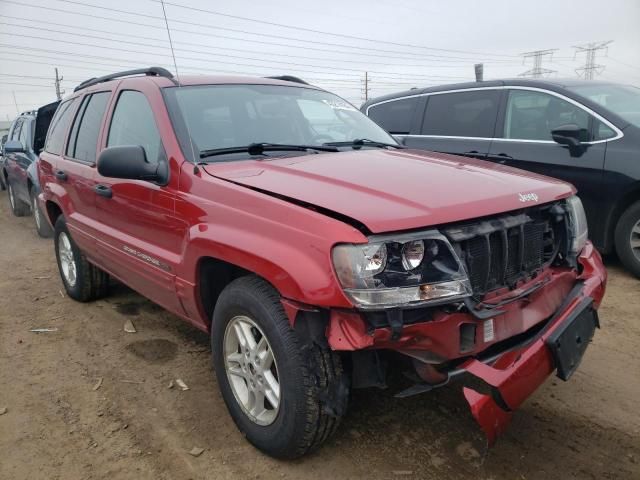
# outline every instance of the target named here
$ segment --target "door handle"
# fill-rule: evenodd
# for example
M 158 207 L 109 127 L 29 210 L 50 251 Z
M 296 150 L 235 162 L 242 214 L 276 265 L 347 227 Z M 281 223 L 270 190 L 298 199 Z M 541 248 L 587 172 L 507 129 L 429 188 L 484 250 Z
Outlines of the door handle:
M 469 157 L 476 157 L 480 155 L 478 151 L 476 150 L 471 150 L 473 151 L 469 151 L 462 153 L 462 156 Z
M 55 170 L 54 176 L 58 179 L 62 181 L 66 181 L 68 178 L 67 174 L 63 171 L 61 170 L 57 170 L 56 172 Z
M 509 160 L 513 160 L 513 157 L 503 153 L 499 153 L 501 154 L 490 154 L 488 155 L 488 159 L 493 160 L 498 162 L 496 163 L 504 164 Z
M 105 185 L 99 184 L 94 187 L 94 189 L 95 193 L 106 198 L 112 198 L 112 191 L 111 187 Z

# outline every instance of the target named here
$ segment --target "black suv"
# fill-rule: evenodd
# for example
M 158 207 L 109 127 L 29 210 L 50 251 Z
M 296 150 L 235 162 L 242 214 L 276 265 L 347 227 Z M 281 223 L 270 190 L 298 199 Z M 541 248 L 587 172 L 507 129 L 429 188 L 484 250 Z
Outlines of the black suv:
M 23 216 L 33 213 L 37 233 L 44 238 L 51 237 L 53 232 L 43 216 L 37 202 L 37 197 L 40 192 L 40 188 L 37 170 L 38 155 L 43 148 L 48 128 L 59 102 L 54 102 L 35 110 L 21 113 L 12 123 L 6 140 L 2 146 L 2 160 L 0 164 L 0 177 L 4 186 L 8 189 L 8 197 L 12 213 L 17 216 Z
M 629 270 L 640 278 L 640 89 L 618 84 L 593 81 L 567 80 L 540 81 L 520 79 L 469 83 L 410 90 L 370 100 L 361 107 L 362 111 L 409 147 L 473 157 L 540 173 L 568 181 L 575 185 L 586 209 L 591 240 L 604 253 L 615 251 Z

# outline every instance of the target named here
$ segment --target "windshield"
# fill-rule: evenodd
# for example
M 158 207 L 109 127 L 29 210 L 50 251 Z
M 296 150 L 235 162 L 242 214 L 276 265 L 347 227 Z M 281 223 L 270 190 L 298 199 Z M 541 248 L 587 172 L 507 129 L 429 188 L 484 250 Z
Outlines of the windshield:
M 190 156 L 187 129 L 191 136 L 196 153 L 216 149 L 245 146 L 259 143 L 318 146 L 333 142 L 347 142 L 363 138 L 373 141 L 396 144 L 395 140 L 381 128 L 349 103 L 339 97 L 324 91 L 292 86 L 254 85 L 239 84 L 235 85 L 207 85 L 166 88 L 165 95 L 172 119 L 185 154 Z M 186 128 L 177 128 L 186 121 Z
M 599 85 L 590 85 L 569 87 L 569 89 L 605 107 L 637 127 L 640 127 L 640 89 L 632 86 L 609 84 Z

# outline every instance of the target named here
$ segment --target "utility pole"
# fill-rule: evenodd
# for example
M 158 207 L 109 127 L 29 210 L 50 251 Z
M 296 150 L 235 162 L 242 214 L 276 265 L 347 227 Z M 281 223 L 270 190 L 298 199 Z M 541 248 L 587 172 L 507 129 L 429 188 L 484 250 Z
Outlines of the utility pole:
M 61 85 L 60 85 L 63 78 L 62 76 L 59 76 L 57 66 L 55 69 L 55 77 L 56 75 L 55 82 L 55 86 L 57 99 L 60 100 L 62 99 L 62 96 L 65 92 L 61 89 Z
M 482 82 L 483 80 L 483 63 L 479 63 L 474 65 L 474 69 L 476 82 Z
M 20 114 L 20 110 L 18 106 L 17 100 L 15 95 L 15 91 L 12 91 L 12 93 L 17 114 L 19 115 Z
M 596 63 L 596 55 L 599 50 L 608 50 L 608 46 L 613 40 L 608 41 L 587 43 L 586 45 L 574 46 L 575 50 L 574 59 L 578 53 L 585 53 L 585 65 L 575 70 L 578 75 L 586 80 L 593 80 L 595 75 L 596 74 L 600 75 L 606 66 L 597 64 Z
M 540 50 L 528 52 L 521 54 L 523 58 L 523 65 L 529 58 L 533 58 L 533 68 L 530 69 L 518 75 L 527 77 L 538 78 L 555 72 L 555 70 L 552 70 L 542 67 L 542 62 L 544 57 L 549 56 L 550 59 L 554 53 L 557 49 L 548 49 L 546 50 Z
M 366 70 L 363 82 L 363 98 L 365 102 L 368 100 L 369 94 L 369 80 L 368 73 Z

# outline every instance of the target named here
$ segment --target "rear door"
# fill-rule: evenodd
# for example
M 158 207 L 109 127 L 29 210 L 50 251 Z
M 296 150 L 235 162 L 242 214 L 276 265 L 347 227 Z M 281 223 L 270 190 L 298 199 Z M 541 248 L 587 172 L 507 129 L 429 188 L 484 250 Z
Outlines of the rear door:
M 58 197 L 66 217 L 67 226 L 74 240 L 90 258 L 94 253 L 95 220 L 95 206 L 93 190 L 96 142 L 93 148 L 93 155 L 87 155 L 87 151 L 77 152 L 75 147 L 78 137 L 78 133 L 81 123 L 93 116 L 88 114 L 88 106 L 92 103 L 91 94 L 77 97 L 61 104 L 56 115 L 51 124 L 45 147 L 45 152 L 41 157 L 41 161 L 46 159 L 48 154 L 53 154 L 56 158 L 53 172 L 55 193 Z
M 184 223 L 175 217 L 175 206 L 178 177 L 172 174 L 168 185 L 164 186 L 145 181 L 109 178 L 102 176 L 96 172 L 96 204 L 101 233 L 97 240 L 101 261 L 107 270 L 143 295 L 175 313 L 184 313 L 175 291 L 175 270 L 181 258 Z M 103 146 L 139 145 L 144 148 L 148 163 L 168 162 L 156 118 L 165 113 L 160 92 L 154 87 L 144 91 L 124 89 L 119 92 L 104 134 Z M 154 99 L 153 104 L 149 101 L 147 95 Z
M 5 163 L 5 168 L 8 180 L 11 185 L 15 196 L 24 202 L 31 204 L 26 187 L 27 183 L 27 177 L 26 170 L 30 163 L 30 161 L 27 150 L 28 148 L 28 121 L 23 117 L 17 119 L 11 132 L 10 136 L 10 140 L 16 141 L 20 142 L 25 150 L 25 152 L 14 152 L 6 154 Z
M 517 88 L 513 87 L 506 91 L 507 99 L 500 115 L 499 128 L 490 150 L 489 160 L 561 179 L 573 184 L 577 188 L 579 196 L 584 204 L 590 229 L 594 232 L 601 221 L 601 212 L 610 200 L 602 195 L 606 140 L 616 135 L 614 131 L 575 101 L 554 92 L 528 88 Z M 568 124 L 575 124 L 584 130 L 583 151 L 580 155 L 572 155 L 568 148 L 553 141 L 551 131 L 555 128 Z
M 36 157 L 33 151 L 33 129 L 34 119 L 31 117 L 25 117 L 22 122 L 22 126 L 20 131 L 19 140 L 23 147 L 25 152 L 16 153 L 14 157 L 15 163 L 16 185 L 16 194 L 26 203 L 31 204 L 28 183 L 28 175 L 27 171 L 29 167 L 33 162 Z
M 13 179 L 15 175 L 14 169 L 16 168 L 15 161 L 15 154 L 11 153 L 7 153 L 3 155 L 5 160 L 4 169 L 7 176 L 7 180 L 13 183 L 16 181 L 11 179 Z M 19 118 L 15 120 L 9 132 L 8 136 L 8 140 L 19 141 L 20 132 L 23 120 L 20 116 Z M 15 186 L 14 189 L 15 194 Z
M 499 88 L 480 88 L 459 91 L 430 93 L 426 98 L 426 104 L 418 133 L 406 136 L 403 143 L 409 147 L 484 159 L 488 154 L 495 129 L 502 93 Z

